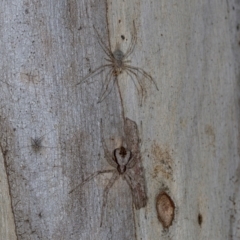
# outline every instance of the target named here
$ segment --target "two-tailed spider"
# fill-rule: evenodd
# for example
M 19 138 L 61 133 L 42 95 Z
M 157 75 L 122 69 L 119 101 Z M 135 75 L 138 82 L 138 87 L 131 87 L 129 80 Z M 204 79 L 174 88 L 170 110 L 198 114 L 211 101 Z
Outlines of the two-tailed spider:
M 133 196 L 134 198 L 134 189 L 133 180 L 131 176 L 130 175 L 129 169 L 133 168 L 136 163 L 137 158 L 135 158 L 130 150 L 122 146 L 118 148 L 114 149 L 115 150 L 111 153 L 108 149 L 104 140 L 102 136 L 102 141 L 104 153 L 105 158 L 107 161 L 114 169 L 105 170 L 101 170 L 96 172 L 92 174 L 88 177 L 81 183 L 79 184 L 70 191 L 69 194 L 71 194 L 76 188 L 81 187 L 86 183 L 94 178 L 100 174 L 108 173 L 112 173 L 112 176 L 104 190 L 103 194 L 103 198 L 100 227 L 101 225 L 102 227 L 102 223 L 108 196 L 109 191 L 116 181 L 121 177 L 126 181 L 130 188 Z M 138 209 L 143 206 L 136 206 L 136 202 L 135 205 L 136 209 Z M 101 134 L 102 132 L 102 123 L 101 125 Z

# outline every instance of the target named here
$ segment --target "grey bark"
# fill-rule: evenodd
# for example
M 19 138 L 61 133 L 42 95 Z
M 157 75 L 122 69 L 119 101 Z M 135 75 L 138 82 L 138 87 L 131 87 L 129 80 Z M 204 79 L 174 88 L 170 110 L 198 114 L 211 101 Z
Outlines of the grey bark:
M 217 239 L 240 239 L 240 201 L 239 181 L 240 175 L 239 146 L 239 17 L 240 1 L 199 0 L 107 1 L 46 0 L 40 1 L 17 1 L 1 1 L 0 6 L 1 65 L 0 78 L 0 126 L 1 130 L 0 179 L 0 239 L 119 239 Z M 148 199 L 146 207 L 135 209 L 131 191 L 126 181 L 119 179 L 110 190 L 103 224 L 100 228 L 103 192 L 112 174 L 101 175 L 69 194 L 72 189 L 94 172 L 113 168 L 105 161 L 100 132 L 100 122 L 102 118 L 106 144 L 111 152 L 118 147 L 120 140 L 124 138 L 124 121 L 126 117 L 136 122 L 141 140 L 140 146 Z M 101 72 L 83 84 L 74 86 L 86 75 L 97 67 L 105 64 L 105 54 L 98 42 L 93 26 L 98 30 L 104 41 L 114 49 L 118 42 L 124 52 L 129 45 L 133 31 L 133 20 L 137 30 L 137 42 L 134 52 L 129 58 L 133 66 L 140 67 L 150 73 L 157 83 L 159 92 L 150 81 L 142 79 L 146 92 L 141 106 L 141 99 L 131 78 L 125 73 L 121 74 L 116 85 L 104 101 L 97 103 L 100 91 L 107 72 Z M 156 211 L 156 198 L 163 190 L 170 196 L 175 206 L 174 218 L 170 227 L 163 229 Z M 30 145 L 35 140 L 42 140 L 39 149 Z

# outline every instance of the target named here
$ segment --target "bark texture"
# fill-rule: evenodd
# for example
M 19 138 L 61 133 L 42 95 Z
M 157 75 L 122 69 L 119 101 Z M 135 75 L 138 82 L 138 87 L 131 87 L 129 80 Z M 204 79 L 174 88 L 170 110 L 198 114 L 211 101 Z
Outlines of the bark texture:
M 239 239 L 240 206 L 239 113 L 239 55 L 240 4 L 238 0 L 159 0 L 145 1 L 141 0 L 125 1 L 98 0 L 88 1 L 66 0 L 38 1 L 17 0 L 0 2 L 0 34 L 1 38 L 0 53 L 0 146 L 0 240 L 71 239 L 91 240 L 98 239 L 108 240 L 134 239 L 138 240 L 177 239 Z M 109 190 L 102 226 L 100 226 L 105 189 L 111 178 L 111 173 L 101 174 L 69 194 L 71 190 L 96 171 L 112 169 L 105 158 L 100 127 L 102 120 L 104 137 L 107 148 L 111 152 L 122 144 L 128 145 L 135 136 L 127 136 L 126 118 L 136 123 L 137 133 L 140 143 L 132 151 L 142 161 L 132 172 L 133 189 L 139 192 L 139 202 L 146 193 L 147 199 L 139 210 L 135 208 L 132 190 L 124 179 L 119 178 Z M 99 104 L 98 100 L 101 89 L 108 74 L 107 70 L 98 72 L 82 84 L 76 85 L 85 76 L 101 65 L 106 64 L 106 55 L 101 47 L 93 26 L 97 29 L 104 43 L 114 49 L 119 45 L 124 53 L 130 44 L 136 24 L 137 42 L 134 51 L 129 57 L 129 65 L 144 69 L 156 81 L 159 92 L 151 80 L 139 72 L 138 79 L 142 85 L 145 94 L 142 100 L 135 74 L 122 72 L 109 95 Z M 166 217 L 166 224 L 162 225 L 157 212 L 157 197 L 164 192 L 169 204 L 161 205 L 161 220 Z M 140 186 L 136 179 L 136 175 L 141 177 Z M 176 209 L 163 209 L 168 206 Z

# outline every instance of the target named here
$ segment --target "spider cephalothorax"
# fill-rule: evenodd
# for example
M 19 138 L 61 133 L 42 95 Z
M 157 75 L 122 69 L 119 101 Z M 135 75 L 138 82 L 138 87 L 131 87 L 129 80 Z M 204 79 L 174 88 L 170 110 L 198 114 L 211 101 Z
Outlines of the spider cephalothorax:
M 118 74 L 121 74 L 124 69 L 125 64 L 130 61 L 128 61 L 124 60 L 125 57 L 123 52 L 122 51 L 121 49 L 120 51 L 120 46 L 118 43 L 115 50 L 113 53 L 113 58 L 112 60 L 113 64 L 113 68 L 118 71 Z

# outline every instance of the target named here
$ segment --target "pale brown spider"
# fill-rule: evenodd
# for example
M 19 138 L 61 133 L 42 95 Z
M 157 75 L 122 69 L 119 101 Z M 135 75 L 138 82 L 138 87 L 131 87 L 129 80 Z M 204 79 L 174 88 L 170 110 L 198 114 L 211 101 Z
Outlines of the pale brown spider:
M 96 34 L 98 38 L 98 42 L 101 47 L 107 56 L 109 58 L 105 58 L 106 61 L 110 63 L 105 64 L 97 68 L 90 73 L 86 76 L 78 83 L 74 86 L 81 84 L 86 80 L 92 76 L 97 74 L 104 70 L 105 68 L 109 68 L 104 82 L 101 91 L 98 103 L 102 102 L 110 93 L 114 85 L 117 80 L 117 78 L 122 72 L 126 72 L 133 82 L 139 93 L 139 90 L 142 98 L 144 94 L 144 87 L 142 82 L 142 78 L 139 77 L 139 73 L 141 75 L 150 81 L 153 82 L 157 90 L 159 90 L 156 83 L 150 74 L 141 68 L 135 67 L 128 64 L 132 61 L 126 60 L 133 52 L 136 44 L 137 38 L 136 28 L 134 22 L 133 23 L 134 29 L 134 33 L 129 46 L 125 54 L 124 54 L 120 48 L 120 44 L 117 43 L 115 50 L 112 52 L 111 48 L 106 45 L 103 41 L 95 27 L 93 26 Z M 139 86 L 141 90 L 138 88 L 134 79 L 134 75 L 136 79 Z

